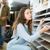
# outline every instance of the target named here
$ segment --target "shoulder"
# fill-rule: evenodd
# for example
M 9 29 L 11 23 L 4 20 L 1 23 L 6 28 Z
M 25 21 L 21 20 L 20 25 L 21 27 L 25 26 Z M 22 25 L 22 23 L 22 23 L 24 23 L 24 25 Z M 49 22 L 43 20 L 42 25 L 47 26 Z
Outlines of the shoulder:
M 7 9 L 10 9 L 8 5 L 5 5 L 6 10 Z
M 24 27 L 22 23 L 19 23 L 17 26 L 17 30 L 21 31 L 19 32 L 24 31 L 25 28 Z
M 16 26 L 19 27 L 23 27 L 23 25 L 24 24 L 20 23 Z

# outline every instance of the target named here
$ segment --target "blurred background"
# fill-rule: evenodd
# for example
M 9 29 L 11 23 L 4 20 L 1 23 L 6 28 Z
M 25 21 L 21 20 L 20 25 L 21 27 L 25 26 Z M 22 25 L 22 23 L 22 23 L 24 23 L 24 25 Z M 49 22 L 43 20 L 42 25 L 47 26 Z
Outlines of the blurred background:
M 50 25 L 50 0 L 0 0 L 0 3 L 4 3 L 5 4 L 6 3 L 7 5 L 6 5 L 8 7 L 8 9 L 4 9 L 4 11 L 2 9 L 0 5 L 0 50 L 6 50 L 7 43 L 11 40 L 11 37 L 13 33 L 12 26 L 15 20 L 18 17 L 18 14 L 21 8 L 23 7 L 26 7 L 27 6 L 31 8 L 31 11 L 32 11 L 32 19 L 33 19 L 33 22 L 32 22 L 34 24 L 32 28 L 33 28 L 33 31 L 35 31 L 40 21 L 43 17 L 45 20 L 44 24 Z M 35 47 L 37 50 L 50 50 L 50 32 L 49 31 L 43 34 L 43 36 L 36 40 L 36 42 L 33 43 Z M 5 16 L 9 16 L 7 17 L 8 19 L 6 20 L 7 22 L 5 22 L 5 19 L 4 22 L 1 20 L 1 16 L 4 16 L 5 13 L 7 14 Z M 4 34 L 2 39 L 1 33 L 3 33 Z M 1 9 L 3 14 L 1 15 Z M 3 1 L 5 1 L 3 2 Z M 4 31 L 4 30 L 6 30 Z M 4 40 L 3 39 L 4 38 Z M 5 22 L 5 23 L 4 23 Z M 4 24 L 3 23 L 4 23 Z

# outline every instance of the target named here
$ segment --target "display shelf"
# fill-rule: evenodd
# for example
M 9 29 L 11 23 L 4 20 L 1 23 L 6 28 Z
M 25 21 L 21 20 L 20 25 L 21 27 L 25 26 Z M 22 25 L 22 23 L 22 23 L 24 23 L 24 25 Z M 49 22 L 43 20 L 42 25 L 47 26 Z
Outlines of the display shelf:
M 46 10 L 50 10 L 50 8 L 46 7 L 47 8 L 43 8 L 35 11 L 35 13 L 39 15 L 40 14 L 42 14 L 46 12 Z
M 42 48 L 43 47 L 46 48 L 48 50 L 50 49 L 50 43 L 46 42 L 45 40 L 41 40 L 41 41 L 36 40 L 36 42 L 40 44 Z
M 40 17 L 38 16 L 43 16 L 50 15 L 50 12 L 46 13 L 39 15 L 36 16 Z
M 37 46 L 38 50 L 40 49 L 40 50 L 44 49 L 42 50 L 47 50 L 47 48 L 42 45 L 41 42 L 45 41 L 40 38 L 35 41 L 35 42 L 41 45 L 42 46 Z
M 50 8 L 48 8 L 43 10 L 42 10 L 36 13 L 36 17 L 33 19 L 33 24 L 34 22 L 33 27 L 36 28 L 34 27 L 38 28 L 37 27 L 39 24 L 41 19 L 44 18 L 45 23 L 44 21 L 43 26 L 48 25 L 50 25 Z M 41 35 L 40 39 L 37 39 L 35 44 L 34 42 L 34 46 L 36 43 L 39 44 L 40 44 L 40 46 L 45 48 L 45 50 L 50 50 L 50 32 L 48 31 L 49 32 L 45 32 Z M 37 48 L 39 48 L 39 46 L 37 44 Z M 36 30 L 37 29 L 35 29 L 35 30 Z
M 44 34 L 41 38 L 46 41 L 50 43 L 50 35 L 45 34 L 45 36 Z
M 36 12 L 36 15 L 38 15 L 46 13 L 46 11 L 47 9 L 47 13 L 50 12 L 50 8 L 46 8 L 46 9 L 44 9 L 38 12 Z
M 45 41 L 39 43 L 48 50 L 50 50 L 50 43 L 49 43 Z
M 44 18 L 44 21 L 50 21 L 50 17 L 46 18 Z M 42 19 L 34 19 L 34 21 L 40 21 Z
M 33 45 L 37 48 L 43 47 L 40 45 L 40 44 L 35 41 L 34 40 Z
M 34 24 L 33 26 L 38 26 L 38 24 Z
M 50 35 L 50 32 L 44 32 L 45 34 Z
M 43 39 L 39 38 L 36 40 L 35 41 L 40 44 L 40 42 L 45 41 Z

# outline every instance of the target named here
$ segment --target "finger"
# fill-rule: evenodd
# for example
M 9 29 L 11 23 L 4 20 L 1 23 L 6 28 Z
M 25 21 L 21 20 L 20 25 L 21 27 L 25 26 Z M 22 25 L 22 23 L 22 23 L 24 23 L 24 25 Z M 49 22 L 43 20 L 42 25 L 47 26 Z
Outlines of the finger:
M 42 19 L 42 22 L 44 22 L 44 19 Z
M 44 17 L 43 20 L 42 18 L 40 22 L 43 23 L 44 21 Z

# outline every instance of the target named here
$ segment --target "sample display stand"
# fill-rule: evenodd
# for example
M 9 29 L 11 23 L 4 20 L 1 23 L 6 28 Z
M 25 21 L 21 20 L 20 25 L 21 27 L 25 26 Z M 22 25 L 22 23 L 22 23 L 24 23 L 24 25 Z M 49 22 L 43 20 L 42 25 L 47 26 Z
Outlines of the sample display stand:
M 34 45 L 37 49 L 38 50 L 50 50 L 50 32 L 49 31 L 44 33 L 43 32 L 42 36 L 33 43 Z M 37 26 L 38 26 L 41 19 L 44 18 L 44 22 L 45 20 L 44 24 L 47 23 L 50 25 L 50 8 L 46 8 L 48 9 L 42 10 L 36 13 L 36 16 L 34 20 L 33 21 L 34 25 L 33 23 L 34 32 L 36 30 Z

